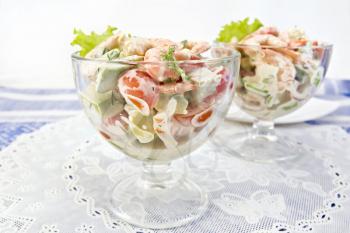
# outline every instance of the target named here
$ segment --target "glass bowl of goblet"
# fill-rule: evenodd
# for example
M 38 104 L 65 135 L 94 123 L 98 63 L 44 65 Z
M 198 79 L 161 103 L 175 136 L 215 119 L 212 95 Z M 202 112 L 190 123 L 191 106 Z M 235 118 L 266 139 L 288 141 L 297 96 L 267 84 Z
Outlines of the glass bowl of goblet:
M 232 100 L 234 91 L 233 83 L 239 71 L 240 54 L 229 48 L 225 56 L 218 56 L 214 46 L 208 53 L 208 57 L 196 60 L 148 62 L 142 61 L 128 61 L 120 59 L 110 61 L 84 58 L 75 52 L 72 56 L 75 84 L 86 115 L 102 137 L 118 151 L 130 157 L 141 161 L 140 172 L 124 179 L 113 187 L 109 195 L 111 211 L 120 218 L 130 223 L 138 226 L 156 229 L 169 228 L 183 225 L 196 219 L 206 210 L 207 202 L 207 195 L 201 188 L 179 171 L 172 170 L 171 161 L 188 155 L 208 140 L 214 133 L 219 124 L 224 118 Z M 181 78 L 176 81 L 167 80 L 163 82 L 155 81 L 154 76 L 163 77 L 170 73 L 177 73 L 180 69 Z
M 302 149 L 294 139 L 275 131 L 274 126 L 274 120 L 279 117 L 284 116 L 293 112 L 301 107 L 313 96 L 325 77 L 329 65 L 332 52 L 332 45 L 327 43 L 320 43 L 316 45 L 310 44 L 298 47 L 242 44 L 228 45 L 238 50 L 241 54 L 240 75 L 235 78 L 235 86 L 234 103 L 242 110 L 255 118 L 252 129 L 245 132 L 234 134 L 231 136 L 232 153 L 248 160 L 262 162 L 268 162 L 292 159 L 296 158 L 303 153 Z

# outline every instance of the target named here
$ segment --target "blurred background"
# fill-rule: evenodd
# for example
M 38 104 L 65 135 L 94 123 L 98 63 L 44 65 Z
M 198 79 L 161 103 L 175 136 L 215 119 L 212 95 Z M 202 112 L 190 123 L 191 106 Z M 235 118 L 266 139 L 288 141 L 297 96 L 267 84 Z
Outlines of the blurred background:
M 296 0 L 292 1 L 282 0 L 215 0 L 210 1 L 200 0 L 171 0 L 139 0 L 135 1 L 117 0 L 19 0 L 0 0 L 0 86 L 31 87 L 73 87 L 70 54 L 77 49 L 70 47 L 70 42 L 73 38 L 73 27 L 79 28 L 87 32 L 91 31 L 102 32 L 108 24 L 128 31 L 136 35 L 166 37 L 180 40 L 187 39 L 197 39 L 213 41 L 216 37 L 221 27 L 232 20 L 242 19 L 248 16 L 259 19 L 266 25 L 275 25 L 282 29 L 287 29 L 294 26 L 300 26 L 306 31 L 309 37 L 333 43 L 335 48 L 331 65 L 327 77 L 335 79 L 350 79 L 350 68 L 348 64 L 348 54 L 350 54 L 350 0 Z

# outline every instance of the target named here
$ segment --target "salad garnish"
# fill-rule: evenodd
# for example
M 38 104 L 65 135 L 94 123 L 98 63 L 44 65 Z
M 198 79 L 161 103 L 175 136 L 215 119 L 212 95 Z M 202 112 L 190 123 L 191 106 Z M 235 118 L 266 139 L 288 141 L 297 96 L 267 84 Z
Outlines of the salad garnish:
M 224 25 L 219 33 L 218 37 L 217 37 L 216 41 L 221 42 L 228 43 L 233 41 L 241 41 L 243 38 L 259 29 L 259 28 L 263 26 L 263 24 L 257 19 L 256 19 L 251 23 L 249 23 L 250 20 L 249 17 L 246 18 L 242 20 L 239 20 L 236 22 L 233 21 L 228 24 Z
M 163 56 L 163 60 L 165 61 L 169 61 L 169 67 L 173 70 L 179 75 L 181 76 L 182 80 L 186 81 L 190 80 L 190 77 L 187 75 L 186 74 L 183 69 L 182 70 L 176 62 L 176 60 L 174 56 L 175 48 L 174 46 L 170 46 L 168 49 L 168 50 Z
M 104 40 L 113 35 L 113 32 L 117 30 L 117 28 L 116 27 L 108 26 L 106 30 L 101 34 L 99 34 L 93 31 L 89 34 L 84 33 L 82 30 L 78 29 L 74 29 L 73 33 L 75 34 L 75 38 L 74 39 L 71 43 L 71 45 L 76 45 L 80 46 L 80 56 L 84 56 L 88 53 Z

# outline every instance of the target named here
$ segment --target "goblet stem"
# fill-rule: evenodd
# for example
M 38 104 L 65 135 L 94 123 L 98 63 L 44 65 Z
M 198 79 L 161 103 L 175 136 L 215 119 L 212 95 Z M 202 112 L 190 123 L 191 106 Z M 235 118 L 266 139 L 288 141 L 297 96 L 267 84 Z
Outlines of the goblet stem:
M 252 139 L 264 138 L 270 141 L 277 141 L 277 137 L 275 133 L 274 122 L 272 121 L 267 121 L 256 119 L 253 124 L 253 129 L 251 135 L 250 135 Z
M 143 182 L 146 187 L 144 188 L 165 188 L 174 180 L 173 176 L 170 162 L 158 163 L 147 161 L 148 162 L 143 162 L 143 169 L 142 178 Z

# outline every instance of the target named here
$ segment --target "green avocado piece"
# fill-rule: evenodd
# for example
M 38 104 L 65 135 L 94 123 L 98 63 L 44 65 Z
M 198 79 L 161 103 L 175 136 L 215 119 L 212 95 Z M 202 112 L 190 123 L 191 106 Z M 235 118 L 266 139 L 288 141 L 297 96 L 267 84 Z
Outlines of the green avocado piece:
M 133 66 L 134 65 L 121 64 L 117 63 L 115 64 L 109 64 L 99 69 L 97 76 L 96 83 L 96 91 L 100 93 L 104 93 L 113 90 L 116 86 L 118 81 L 118 77 L 125 71 L 132 68 Z
M 90 105 L 90 107 L 94 107 L 96 111 L 100 113 L 101 115 L 107 108 L 107 104 L 110 100 L 112 95 L 112 91 L 101 93 L 96 92 L 96 88 L 94 84 L 90 84 L 85 90 L 79 93 L 80 96 L 82 100 L 86 105 Z
M 119 76 L 124 72 L 134 67 L 136 65 L 131 64 L 115 63 L 108 63 L 100 67 L 97 75 L 96 84 L 96 91 L 100 93 L 102 93 L 113 90 L 116 86 L 118 81 Z M 122 61 L 138 61 L 144 59 L 142 58 L 144 57 L 135 55 L 133 56 L 126 57 L 122 58 L 118 58 Z M 113 54 L 109 55 L 113 57 Z M 110 51 L 108 53 L 112 52 L 114 51 Z
M 101 57 L 106 58 L 110 61 L 114 59 L 117 59 L 120 55 L 120 50 L 118 49 L 113 49 L 107 52 Z

